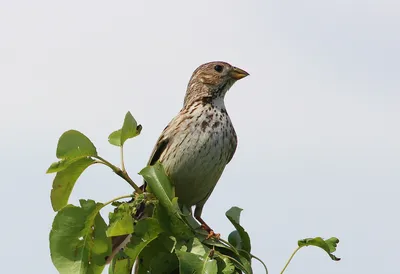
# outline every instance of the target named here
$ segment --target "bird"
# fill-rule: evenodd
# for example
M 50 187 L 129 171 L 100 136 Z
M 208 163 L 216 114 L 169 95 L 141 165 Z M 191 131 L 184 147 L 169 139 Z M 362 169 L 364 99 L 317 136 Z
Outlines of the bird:
M 153 150 L 148 164 L 153 165 L 159 160 L 175 188 L 175 193 L 178 198 L 178 203 L 189 207 L 195 206 L 194 217 L 209 234 L 209 237 L 214 236 L 214 232 L 206 222 L 201 218 L 203 207 L 211 194 L 226 166 L 231 160 L 236 150 L 237 144 L 237 136 L 225 106 L 225 95 L 235 82 L 249 75 L 246 71 L 221 61 L 215 61 L 200 65 L 193 73 L 188 85 L 184 99 L 183 107 L 180 111 L 170 122 L 162 132 Z
M 175 189 L 175 194 L 178 199 L 178 203 L 188 208 L 195 207 L 194 214 L 195 219 L 200 223 L 202 228 L 208 232 L 208 237 L 219 237 L 201 217 L 203 208 L 215 187 L 226 166 L 231 160 L 236 150 L 237 144 L 237 136 L 225 106 L 225 95 L 235 82 L 249 75 L 246 71 L 222 61 L 214 61 L 200 65 L 193 73 L 187 86 L 182 109 L 169 123 L 161 133 L 151 154 L 148 165 L 153 165 L 158 161 L 163 165 L 164 169 Z M 111 256 L 107 257 L 108 264 L 119 250 L 125 246 L 130 240 L 130 235 L 115 237 L 113 241 L 113 250 Z M 142 189 L 146 189 L 146 183 L 143 184 Z

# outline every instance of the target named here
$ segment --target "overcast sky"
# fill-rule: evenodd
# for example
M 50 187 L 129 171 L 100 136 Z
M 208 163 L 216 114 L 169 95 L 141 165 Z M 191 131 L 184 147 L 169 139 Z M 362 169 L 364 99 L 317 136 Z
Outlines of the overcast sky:
M 242 222 L 252 238 L 253 253 L 265 261 L 271 273 L 279 273 L 300 238 L 337 236 L 341 241 L 335 254 L 343 260 L 335 263 L 323 252 L 315 248 L 301 250 L 287 269 L 287 273 L 394 273 L 399 261 L 400 155 L 400 2 L 393 0 L 370 1 L 366 0 L 240 1 L 160 1 L 157 5 L 152 1 L 2 1 L 0 5 L 0 152 L 2 175 L 0 183 L 2 256 L 4 273 L 56 273 L 49 256 L 48 235 L 54 215 L 49 198 L 53 176 L 44 172 L 54 160 L 58 137 L 68 129 L 78 129 L 94 141 L 100 155 L 118 164 L 119 150 L 106 142 L 108 134 L 121 126 L 124 115 L 129 110 L 143 126 L 142 135 L 126 144 L 126 166 L 134 180 L 141 181 L 137 173 L 145 164 L 162 129 L 181 108 L 187 83 L 194 69 L 200 64 L 214 60 L 223 60 L 248 71 L 251 75 L 235 84 L 226 97 L 226 105 L 239 138 L 237 151 L 202 213 L 204 219 L 226 238 L 233 228 L 223 214 L 234 204 L 243 208 Z M 70 201 L 76 205 L 79 198 L 90 198 L 104 202 L 130 191 L 131 187 L 103 166 L 93 166 L 78 180 Z M 262 267 L 254 261 L 255 274 L 262 273 Z

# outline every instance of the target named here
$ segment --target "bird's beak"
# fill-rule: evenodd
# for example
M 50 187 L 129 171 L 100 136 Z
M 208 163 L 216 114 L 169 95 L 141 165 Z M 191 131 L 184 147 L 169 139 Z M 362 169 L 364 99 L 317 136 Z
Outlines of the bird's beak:
M 234 79 L 234 80 L 238 80 L 243 78 L 249 75 L 250 74 L 245 71 L 239 68 L 235 67 L 233 67 L 229 73 L 230 77 Z

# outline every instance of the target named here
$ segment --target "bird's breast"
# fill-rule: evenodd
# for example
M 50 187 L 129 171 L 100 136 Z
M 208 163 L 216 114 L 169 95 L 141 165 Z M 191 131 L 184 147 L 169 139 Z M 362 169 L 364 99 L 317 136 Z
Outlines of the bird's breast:
M 160 159 L 176 188 L 176 192 L 179 200 L 188 205 L 193 205 L 198 203 L 210 193 L 216 184 L 222 173 L 226 165 L 231 158 L 236 148 L 236 135 L 228 115 L 224 109 L 220 109 L 209 106 L 205 106 L 186 113 L 185 121 L 181 121 L 176 131 L 168 148 L 168 153 Z

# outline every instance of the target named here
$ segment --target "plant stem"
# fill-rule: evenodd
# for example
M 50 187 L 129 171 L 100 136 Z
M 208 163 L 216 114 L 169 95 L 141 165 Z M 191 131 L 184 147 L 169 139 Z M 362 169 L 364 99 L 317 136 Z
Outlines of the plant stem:
M 236 248 L 231 244 L 227 241 L 223 239 L 219 239 L 219 241 L 225 244 L 231 248 L 231 252 L 232 250 L 235 254 L 239 255 L 239 254 Z
M 233 261 L 238 265 L 242 268 L 240 269 L 246 269 L 242 263 L 238 260 L 230 256 L 226 256 L 230 259 L 229 260 Z M 221 257 L 224 256 L 226 255 L 224 255 L 218 251 L 215 251 L 214 255 L 215 253 L 216 255 Z
M 123 146 L 122 144 L 120 148 L 121 152 L 121 169 L 123 172 L 127 172 L 126 171 L 124 163 L 124 157 Z
M 289 264 L 293 258 L 294 256 L 301 247 L 302 246 L 297 247 L 296 249 L 292 254 L 284 267 L 280 274 L 283 274 Z
M 257 257 L 251 254 L 250 254 L 252 258 L 253 258 L 259 261 L 263 266 L 266 272 L 266 274 L 268 274 L 268 270 L 267 267 L 263 261 Z
M 92 156 L 95 158 L 101 161 L 99 162 L 111 168 L 115 173 L 126 181 L 134 188 L 136 192 L 140 194 L 144 192 L 133 182 L 133 181 L 129 176 L 127 172 L 122 170 L 119 168 L 115 166 L 106 160 L 99 156 Z
M 103 204 L 103 208 L 104 207 L 118 200 L 127 198 L 131 198 L 133 197 L 132 193 L 131 195 L 125 195 L 117 197 Z

